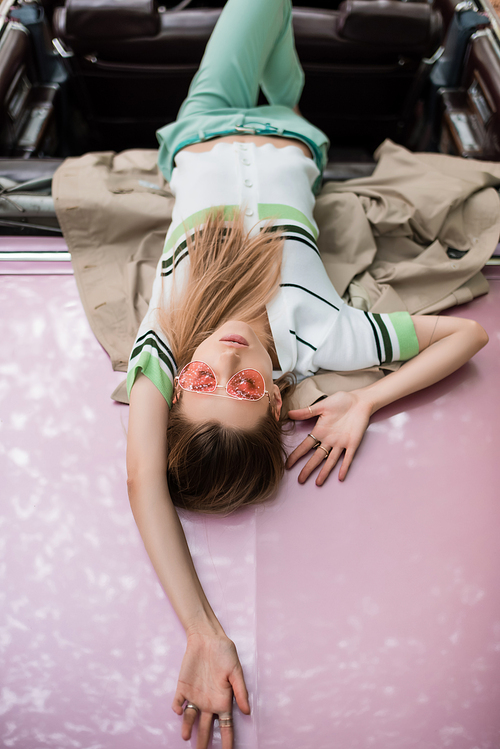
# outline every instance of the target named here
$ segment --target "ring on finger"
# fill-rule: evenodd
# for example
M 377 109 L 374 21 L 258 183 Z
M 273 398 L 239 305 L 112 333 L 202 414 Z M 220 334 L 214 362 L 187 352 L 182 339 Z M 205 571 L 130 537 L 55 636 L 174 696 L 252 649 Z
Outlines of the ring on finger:
M 327 449 L 320 444 L 316 446 L 316 449 L 321 449 L 325 454 L 326 458 L 328 458 L 332 448 L 328 449 Z
M 196 711 L 198 714 L 200 711 L 200 709 L 194 704 L 190 702 L 188 702 L 184 707 L 183 711 L 185 712 L 188 709 L 192 709 Z
M 232 716 L 228 716 L 230 717 L 225 717 L 223 718 L 219 717 L 219 726 L 222 727 L 233 727 L 233 720 Z
M 311 437 L 314 441 L 315 443 L 312 448 L 313 449 L 315 449 L 321 445 L 321 441 L 316 438 L 312 433 L 308 433 L 307 437 L 308 436 Z

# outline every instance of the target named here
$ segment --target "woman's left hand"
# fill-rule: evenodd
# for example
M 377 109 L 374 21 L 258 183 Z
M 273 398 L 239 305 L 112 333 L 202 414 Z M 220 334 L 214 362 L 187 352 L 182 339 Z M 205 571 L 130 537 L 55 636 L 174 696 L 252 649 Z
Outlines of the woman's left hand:
M 318 420 L 311 431 L 322 446 L 316 448 L 313 454 L 301 471 L 298 478 L 299 483 L 304 483 L 313 471 L 321 465 L 321 469 L 316 479 L 316 485 L 321 486 L 337 463 L 344 449 L 345 453 L 339 472 L 339 480 L 344 480 L 353 458 L 367 428 L 372 411 L 371 403 L 357 391 L 338 392 L 320 401 L 308 408 L 291 410 L 288 415 L 292 420 L 306 420 L 317 416 Z M 308 435 L 294 450 L 287 459 L 286 467 L 291 468 L 300 458 L 308 453 L 315 445 L 315 440 Z M 325 451 L 329 451 L 328 458 Z
M 214 714 L 221 719 L 232 718 L 233 704 L 233 693 L 240 710 L 246 714 L 250 713 L 247 691 L 242 670 L 234 643 L 222 633 L 210 635 L 196 633 L 188 635 L 186 651 L 182 663 L 175 696 L 172 707 L 178 715 L 183 715 L 182 738 L 187 742 L 191 737 L 192 729 L 199 712 L 197 749 L 207 749 L 209 742 Z M 233 749 L 233 726 L 221 725 L 221 735 L 222 749 Z M 185 701 L 195 704 L 198 710 L 188 709 L 182 710 Z

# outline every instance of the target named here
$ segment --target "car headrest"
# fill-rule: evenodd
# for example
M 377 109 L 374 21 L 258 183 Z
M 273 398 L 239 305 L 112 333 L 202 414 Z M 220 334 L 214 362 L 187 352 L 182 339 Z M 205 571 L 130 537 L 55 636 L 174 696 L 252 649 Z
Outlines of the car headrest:
M 160 18 L 155 8 L 154 0 L 67 0 L 64 9 L 66 33 L 70 36 L 88 39 L 124 39 L 132 37 L 143 37 L 154 36 L 158 33 L 160 25 Z
M 339 16 L 337 24 L 337 29 L 340 36 L 346 40 L 377 45 L 387 45 L 391 47 L 395 45 L 427 46 L 434 38 L 438 39 L 441 31 L 441 16 L 426 3 L 414 2 L 402 2 L 398 0 L 344 0 L 339 7 Z

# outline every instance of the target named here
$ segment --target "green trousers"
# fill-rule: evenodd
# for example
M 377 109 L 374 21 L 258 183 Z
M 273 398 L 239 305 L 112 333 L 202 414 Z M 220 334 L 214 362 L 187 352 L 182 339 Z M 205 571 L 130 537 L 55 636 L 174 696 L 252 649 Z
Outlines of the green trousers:
M 292 24 L 291 0 L 228 0 L 212 33 L 199 68 L 191 83 L 187 97 L 180 109 L 176 121 L 156 131 L 160 147 L 158 164 L 168 181 L 171 177 L 175 154 L 185 146 L 219 136 L 236 133 L 250 133 L 296 138 L 307 143 L 321 172 L 326 164 L 329 143 L 327 135 L 291 110 L 299 101 L 304 83 L 304 75 L 295 48 Z M 260 87 L 264 93 L 270 105 L 256 107 Z

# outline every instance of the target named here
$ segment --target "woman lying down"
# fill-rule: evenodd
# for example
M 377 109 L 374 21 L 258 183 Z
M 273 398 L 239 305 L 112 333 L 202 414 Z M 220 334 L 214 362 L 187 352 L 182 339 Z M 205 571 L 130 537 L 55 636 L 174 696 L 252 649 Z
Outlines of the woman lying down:
M 226 514 L 248 504 L 263 502 L 276 490 L 285 469 L 310 454 L 298 477 L 301 484 L 313 474 L 321 487 L 340 460 L 339 480 L 344 480 L 371 417 L 381 407 L 440 380 L 459 368 L 487 343 L 487 333 L 474 321 L 438 316 L 411 316 L 406 312 L 375 315 L 344 305 L 328 278 L 317 248 L 317 227 L 313 218 L 314 196 L 326 159 L 328 138 L 297 113 L 304 77 L 294 48 L 290 0 L 228 0 L 176 121 L 159 131 L 161 167 L 177 200 L 158 269 L 149 311 L 140 328 L 129 363 L 130 413 L 127 460 L 129 494 L 133 513 L 154 568 L 187 633 L 187 644 L 172 709 L 182 717 L 182 737 L 189 740 L 194 722 L 198 719 L 198 749 L 207 747 L 214 715 L 219 717 L 223 749 L 233 746 L 233 694 L 241 711 L 250 712 L 243 673 L 234 644 L 226 636 L 198 580 L 175 506 L 195 511 Z M 335 394 L 287 415 L 294 420 L 317 418 L 312 431 L 287 458 L 282 443 L 283 399 L 297 381 L 322 370 L 349 371 L 393 361 L 408 361 L 404 366 L 369 387 Z M 270 105 L 255 107 L 260 85 Z

